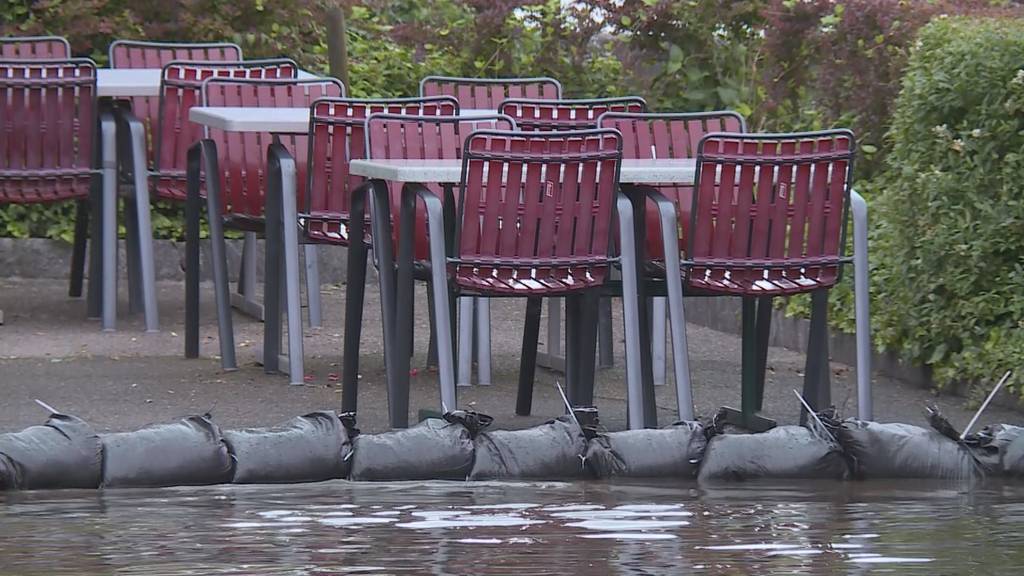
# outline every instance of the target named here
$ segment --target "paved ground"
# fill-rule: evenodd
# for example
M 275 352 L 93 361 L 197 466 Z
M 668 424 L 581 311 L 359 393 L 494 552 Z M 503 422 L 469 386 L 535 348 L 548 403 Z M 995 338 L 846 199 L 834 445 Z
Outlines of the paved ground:
M 64 282 L 0 280 L 0 310 L 4 311 L 6 324 L 0 327 L 0 431 L 11 431 L 39 423 L 46 415 L 32 400 L 36 398 L 88 420 L 100 430 L 127 430 L 208 410 L 225 427 L 269 425 L 313 410 L 338 408 L 343 297 L 340 287 L 324 287 L 325 327 L 304 332 L 309 380 L 305 386 L 289 386 L 283 375 L 266 375 L 255 359 L 262 340 L 262 324 L 236 313 L 235 324 L 240 370 L 224 373 L 219 366 L 211 285 L 203 285 L 201 360 L 183 359 L 183 284 L 172 282 L 159 284 L 161 331 L 158 335 L 142 333 L 141 317 L 121 314 L 117 333 L 101 333 L 98 321 L 84 319 L 85 302 L 67 298 Z M 460 388 L 459 405 L 494 415 L 498 427 L 511 428 L 529 426 L 563 412 L 554 384 L 560 374 L 538 370 L 533 417 L 514 416 L 515 392 L 524 302 L 498 300 L 492 305 L 494 385 Z M 691 362 L 698 414 L 710 416 L 721 405 L 739 405 L 740 342 L 737 337 L 690 325 Z M 379 303 L 372 288 L 367 294 L 362 344 L 359 425 L 366 432 L 386 428 L 386 400 Z M 874 384 L 876 419 L 924 424 L 923 409 L 927 402 L 936 402 L 959 427 L 972 416 L 960 398 L 943 396 L 896 381 L 880 378 Z M 791 390 L 802 388 L 803 355 L 772 348 L 764 411 L 784 424 L 797 421 L 799 409 Z M 622 342 L 616 342 L 616 368 L 598 371 L 597 400 L 603 423 L 611 430 L 625 427 L 625 395 Z M 856 415 L 854 373 L 845 365 L 833 364 L 833 400 L 844 415 Z M 421 369 L 413 379 L 412 416 L 420 409 L 438 407 L 437 373 Z M 425 304 L 417 307 L 416 366 L 424 366 L 427 328 Z M 671 385 L 658 388 L 659 422 L 668 424 L 674 417 L 675 396 Z M 1024 424 L 1024 413 L 991 408 L 982 421 Z M 621 323 L 616 309 L 616 333 L 621 336 Z M 122 293 L 122 311 L 128 308 Z

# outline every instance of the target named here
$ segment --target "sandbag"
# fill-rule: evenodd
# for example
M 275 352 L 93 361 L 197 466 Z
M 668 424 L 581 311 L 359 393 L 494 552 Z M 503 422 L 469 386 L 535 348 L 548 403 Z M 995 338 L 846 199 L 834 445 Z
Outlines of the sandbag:
M 219 429 L 208 416 L 189 416 L 175 423 L 154 425 L 132 432 L 107 434 L 102 436 L 104 450 L 103 487 L 152 487 L 227 483 L 232 480 L 232 461 Z
M 587 449 L 587 439 L 579 425 L 568 417 L 562 417 L 539 426 L 522 430 L 485 432 L 477 436 L 475 443 L 476 456 L 470 476 L 471 480 L 494 479 L 564 479 L 585 476 L 587 472 L 583 464 Z
M 99 438 L 89 425 L 77 417 L 63 414 L 52 414 L 44 425 L 31 427 L 17 433 L 0 434 L 0 490 L 14 490 L 73 488 L 97 488 L 100 484 L 102 468 L 102 445 Z
M 443 419 L 427 419 L 411 428 L 376 434 L 359 435 L 354 439 L 351 473 L 351 479 L 371 481 L 445 479 L 465 480 L 472 468 L 474 455 L 473 432 L 487 426 L 491 420 L 489 416 L 460 411 L 445 414 Z
M 968 436 L 965 443 L 986 474 L 997 476 L 1024 476 L 1024 428 L 1005 424 L 988 425 L 977 433 Z
M 348 477 L 352 447 L 348 430 L 336 413 L 332 411 L 320 411 L 298 417 L 276 427 L 224 431 L 223 436 L 234 463 L 233 483 L 288 483 L 311 482 Z
M 779 426 L 766 432 L 754 434 L 722 434 L 710 438 L 698 475 L 698 482 L 723 482 L 762 479 L 845 479 L 849 474 L 840 446 L 803 426 Z
M 937 431 L 900 423 L 885 424 L 854 419 L 844 420 L 838 430 L 838 439 L 849 461 L 853 476 L 859 479 L 902 478 L 965 480 L 974 478 L 981 472 L 968 449 Z
M 703 427 L 697 422 L 682 422 L 663 429 L 631 430 L 597 435 L 589 441 L 585 463 L 597 478 L 626 477 L 673 478 L 695 478 L 707 445 Z

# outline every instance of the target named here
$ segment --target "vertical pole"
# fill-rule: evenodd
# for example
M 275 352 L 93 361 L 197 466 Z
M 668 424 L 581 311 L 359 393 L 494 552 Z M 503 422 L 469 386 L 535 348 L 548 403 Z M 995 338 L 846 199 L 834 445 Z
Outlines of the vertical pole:
M 764 393 L 772 312 L 772 297 L 768 296 L 758 297 L 756 326 L 757 354 L 756 374 L 757 380 L 756 396 L 757 400 L 756 405 L 758 411 L 762 410 Z
M 756 333 L 756 299 L 752 297 L 742 297 L 742 340 L 741 344 L 742 350 L 741 373 L 741 406 L 742 418 L 745 425 L 753 420 L 753 416 L 757 411 L 757 402 L 756 398 L 757 386 L 757 361 L 758 351 Z
M 803 395 L 811 409 L 817 411 L 827 408 L 831 402 L 827 316 L 828 308 L 828 289 L 819 289 L 811 293 L 811 313 L 805 370 Z M 806 422 L 806 411 L 801 411 L 801 423 Z
M 340 3 L 335 3 L 328 11 L 328 54 L 330 75 L 338 79 L 345 85 L 345 95 L 350 95 L 350 87 L 348 69 L 347 34 L 347 29 L 344 10 Z

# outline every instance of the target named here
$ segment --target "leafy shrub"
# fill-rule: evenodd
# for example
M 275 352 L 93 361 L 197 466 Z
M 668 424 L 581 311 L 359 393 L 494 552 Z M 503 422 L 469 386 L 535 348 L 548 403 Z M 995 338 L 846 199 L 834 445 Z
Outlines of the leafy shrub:
M 1024 19 L 936 19 L 923 28 L 911 55 L 892 121 L 892 147 L 873 207 L 873 319 L 880 345 L 902 353 L 907 359 L 933 367 L 936 381 L 942 385 L 956 381 L 978 382 L 1024 364 L 1024 109 Z M 1024 374 L 1016 376 L 1018 388 Z

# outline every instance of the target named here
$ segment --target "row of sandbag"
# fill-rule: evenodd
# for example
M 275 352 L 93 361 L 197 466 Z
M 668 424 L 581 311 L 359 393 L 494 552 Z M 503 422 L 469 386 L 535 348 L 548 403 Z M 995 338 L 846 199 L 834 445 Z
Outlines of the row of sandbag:
M 148 487 L 231 483 L 280 483 L 309 482 L 348 477 L 354 421 L 346 415 L 340 417 L 333 412 L 323 411 L 298 417 L 278 427 L 222 431 L 207 415 L 189 417 L 173 423 L 154 425 L 133 432 L 96 434 L 88 424 L 75 416 L 53 413 L 44 425 L 30 427 L 20 432 L 0 435 L 0 490 L 20 490 L 61 488 Z
M 1024 477 L 1024 428 L 1004 425 L 991 426 L 961 442 L 955 435 L 903 424 L 884 424 L 854 420 L 836 421 L 825 415 L 809 428 L 783 425 L 761 434 L 729 433 L 716 422 L 706 428 L 698 423 L 681 423 L 662 429 L 600 433 L 596 412 L 588 410 L 521 431 L 486 430 L 492 419 L 484 415 L 460 411 L 446 414 L 443 419 L 429 419 L 409 429 L 360 436 L 351 416 L 319 412 L 296 418 L 279 427 L 222 432 L 207 416 L 197 416 L 132 432 L 96 435 L 86 423 L 72 416 L 53 414 L 46 424 L 17 433 L 0 435 L 0 489 L 76 488 L 193 485 L 228 483 L 291 483 L 343 478 L 356 480 L 487 479 L 565 479 L 595 477 L 697 478 L 703 482 L 778 479 L 912 478 L 973 479 L 986 475 Z

